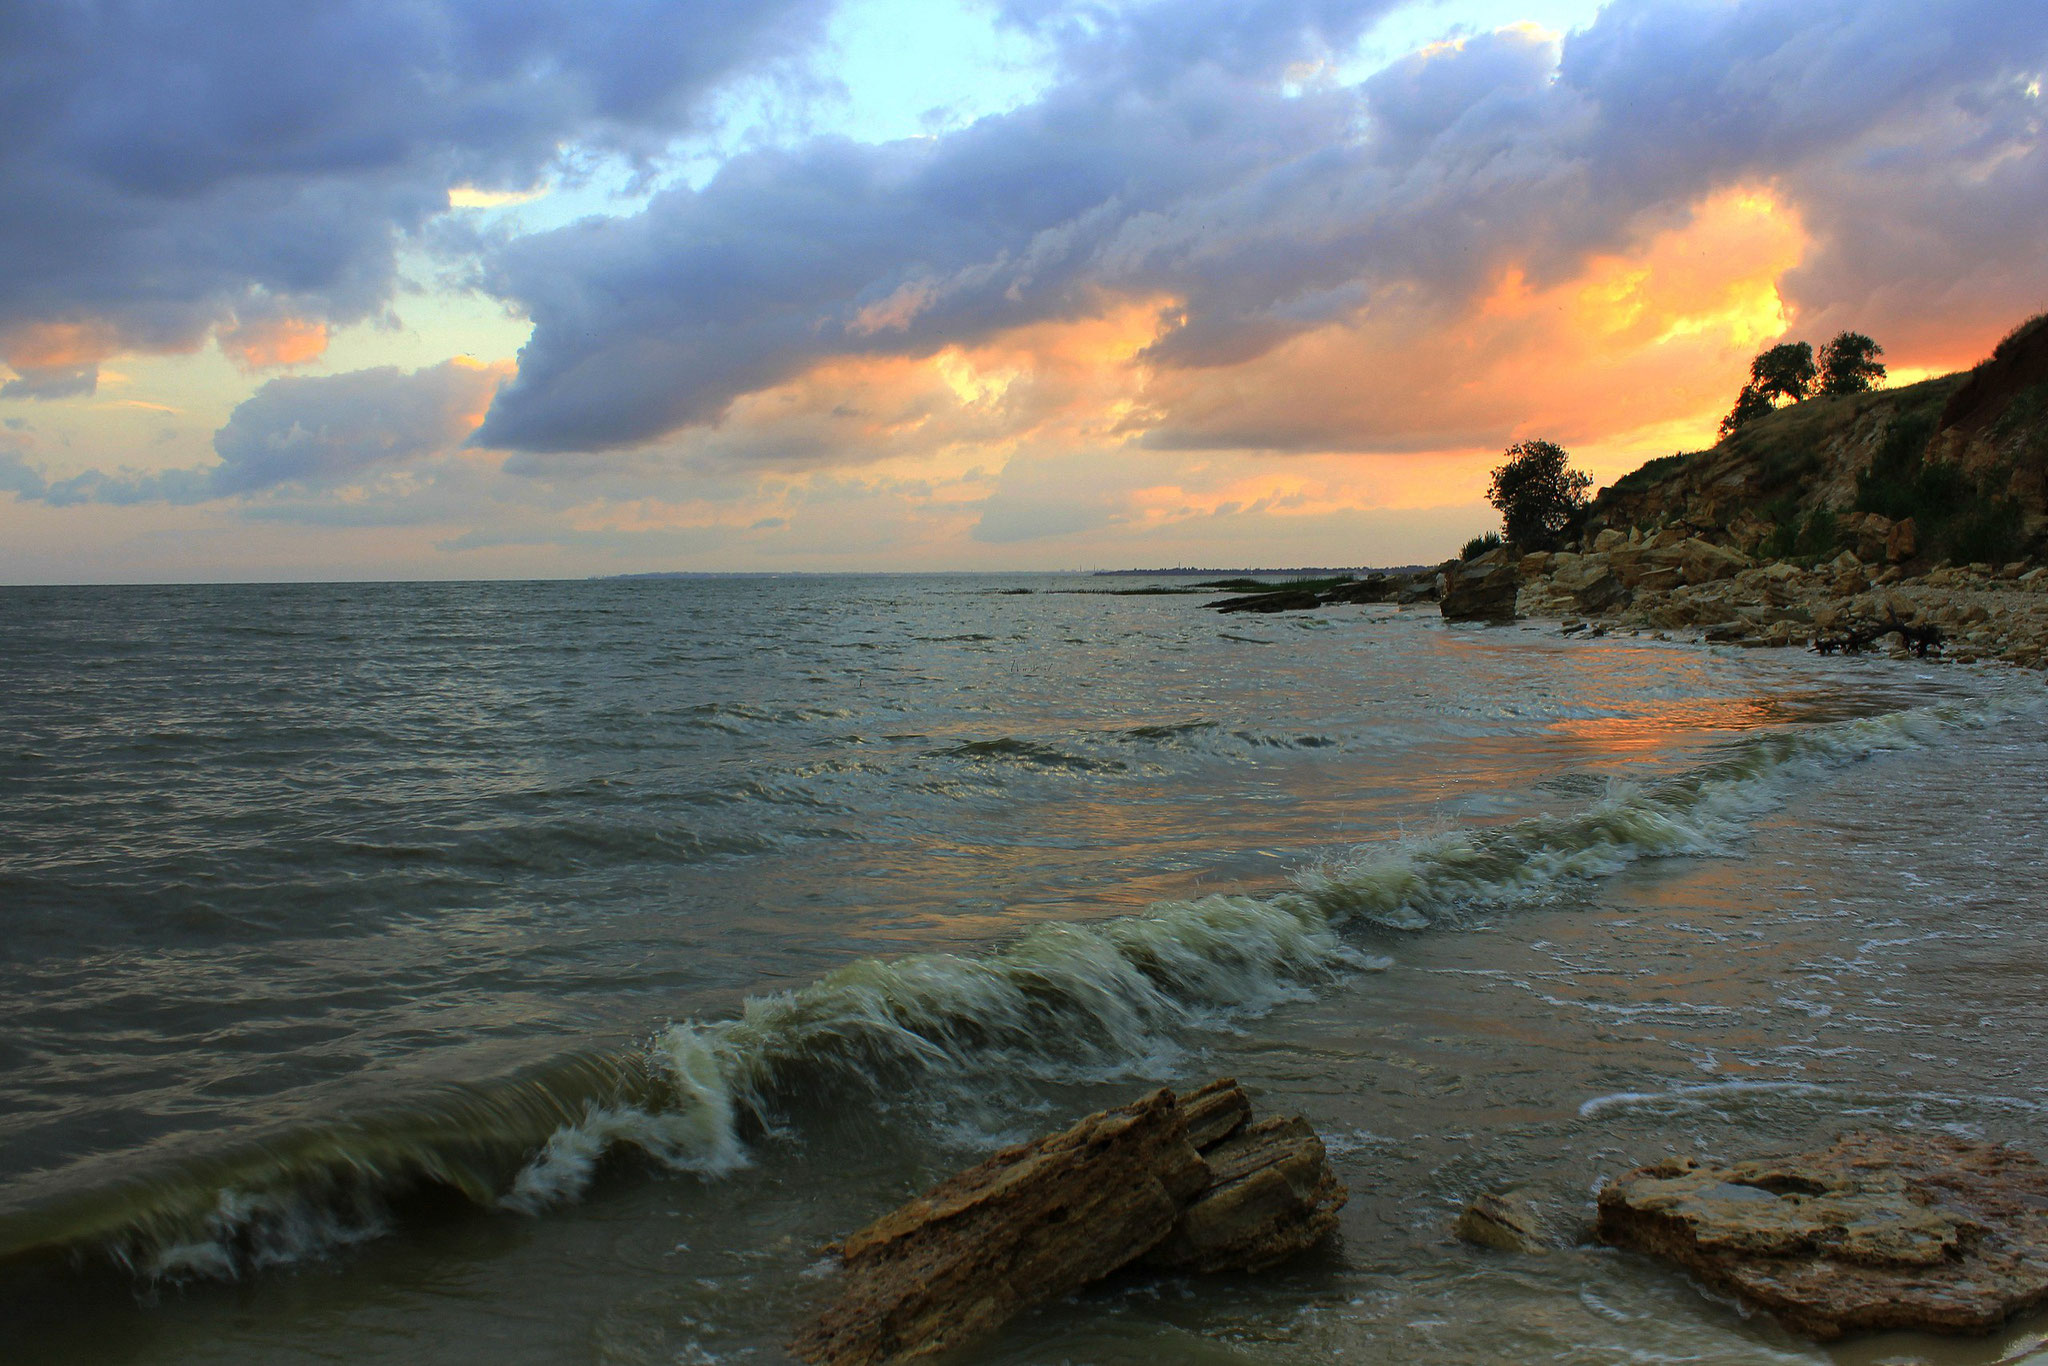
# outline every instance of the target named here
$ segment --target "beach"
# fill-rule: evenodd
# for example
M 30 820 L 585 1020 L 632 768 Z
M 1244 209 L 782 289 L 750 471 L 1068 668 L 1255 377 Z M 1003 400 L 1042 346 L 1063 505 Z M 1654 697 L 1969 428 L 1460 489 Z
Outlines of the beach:
M 977 1358 L 993 1361 L 2024 1361 L 2048 1333 L 2037 1317 L 1982 1341 L 1881 1337 L 1817 1348 L 1581 1233 L 1599 1180 L 1673 1153 L 1732 1155 L 1824 1144 L 1849 1127 L 1929 1130 L 2035 1146 L 2048 1091 L 2037 942 L 2048 759 L 2039 676 L 1999 667 L 1445 624 L 1434 609 L 1363 604 L 1247 620 L 1085 575 L 871 575 L 526 583 L 4 589 L 9 708 L 0 742 L 0 895 L 10 907 L 0 986 L 14 1011 L 0 1081 L 0 1309 L 18 1361 L 283 1362 L 322 1359 L 661 1362 L 766 1361 L 830 1286 L 822 1247 L 967 1161 L 1153 1087 L 1234 1074 L 1269 1109 L 1308 1116 L 1353 1193 L 1332 1246 L 1260 1277 L 1125 1277 L 1021 1319 Z M 1473 1195 L 1512 1188 L 1544 1207 L 1559 1235 L 1551 1251 L 1521 1257 L 1459 1243 L 1449 1230 Z

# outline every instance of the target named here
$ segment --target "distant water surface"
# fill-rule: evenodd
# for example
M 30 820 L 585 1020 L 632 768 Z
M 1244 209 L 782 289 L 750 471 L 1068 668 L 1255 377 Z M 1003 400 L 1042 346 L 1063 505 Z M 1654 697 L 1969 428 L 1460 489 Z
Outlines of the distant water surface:
M 1448 1241 L 1447 1224 L 1470 1193 L 1521 1183 L 1576 1222 L 1598 1176 L 1666 1154 L 1817 1143 L 1855 1125 L 1929 1127 L 2034 1144 L 2048 1094 L 2039 943 L 2048 767 L 2039 682 L 1985 671 L 1444 626 L 1434 613 L 1367 607 L 1250 620 L 1202 612 L 1199 598 L 1108 594 L 1130 580 L 1027 575 L 0 590 L 0 1323 L 25 1361 L 450 1360 L 658 1362 L 777 1359 L 786 1328 L 824 1293 L 816 1248 L 989 1148 L 1157 1086 L 1230 1073 L 1323 1129 L 1354 1192 L 1339 1247 L 1264 1279 L 1125 1281 L 1029 1317 L 987 1353 L 997 1361 L 1829 1360 L 1634 1259 L 1587 1248 L 1518 1261 Z M 2023 1323 L 1992 1343 L 1847 1346 L 1834 1359 L 2021 1360 L 2041 1334 Z

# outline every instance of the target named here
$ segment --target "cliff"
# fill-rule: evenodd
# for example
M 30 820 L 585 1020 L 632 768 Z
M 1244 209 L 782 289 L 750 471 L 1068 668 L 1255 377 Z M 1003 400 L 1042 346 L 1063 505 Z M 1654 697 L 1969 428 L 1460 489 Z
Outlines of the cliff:
M 1808 399 L 1748 423 L 1712 449 L 1654 460 L 1601 491 L 1584 516 L 1580 533 L 1588 543 L 1606 529 L 1647 533 L 1670 527 L 1759 557 L 1817 562 L 1851 549 L 1866 561 L 1889 560 L 1914 566 L 2039 560 L 2048 552 L 2048 314 L 2026 322 L 1972 371 L 1866 394 Z

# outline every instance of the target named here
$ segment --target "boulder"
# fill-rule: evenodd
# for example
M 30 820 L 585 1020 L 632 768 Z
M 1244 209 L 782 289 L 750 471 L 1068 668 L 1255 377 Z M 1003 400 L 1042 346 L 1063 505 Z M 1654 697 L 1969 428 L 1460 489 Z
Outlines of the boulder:
M 1605 552 L 1626 544 L 1629 539 L 1627 534 L 1617 529 L 1609 528 L 1599 532 L 1593 540 L 1591 549 L 1597 552 Z
M 1737 550 L 1697 538 L 1690 538 L 1667 548 L 1663 553 L 1675 557 L 1674 562 L 1687 584 L 1701 584 L 1733 577 L 1753 564 L 1750 557 Z
M 1918 552 L 1918 538 L 1917 523 L 1914 518 L 1909 517 L 1891 524 L 1887 532 L 1882 552 L 1883 558 L 1887 563 L 1896 564 L 1911 560 Z
M 1888 518 L 1876 513 L 1851 513 L 1840 518 L 1838 523 L 1841 533 L 1854 548 L 1859 558 L 1867 565 L 1884 562 L 1891 532 L 1895 524 Z
M 1597 1233 L 1604 1241 L 1668 1260 L 1708 1285 L 1770 1312 L 1792 1329 L 1823 1340 L 1862 1331 L 1990 1332 L 2012 1313 L 2048 1299 L 2048 1169 L 2020 1150 L 1933 1134 L 1856 1133 L 1821 1152 L 1719 1165 L 1682 1157 L 1630 1172 L 1599 1192 Z
M 1682 571 L 1674 566 L 1647 570 L 1636 576 L 1634 586 L 1637 592 L 1659 593 L 1671 591 L 1684 583 Z
M 1445 620 L 1510 621 L 1514 619 L 1519 576 L 1513 564 L 1486 565 L 1476 562 L 1451 566 L 1445 573 L 1445 585 L 1440 607 Z
M 798 1331 L 789 1348 L 795 1357 L 820 1366 L 874 1366 L 956 1349 L 986 1336 L 1023 1308 L 1064 1295 L 1132 1263 L 1188 1271 L 1254 1270 L 1301 1251 L 1331 1233 L 1348 1193 L 1328 1165 L 1322 1143 L 1300 1117 L 1253 1120 L 1249 1101 L 1233 1079 L 1222 1079 L 1182 1096 L 1163 1088 L 1130 1105 L 1089 1115 L 1066 1130 L 1000 1151 L 846 1238 L 832 1250 L 842 1265 L 838 1299 Z
M 1597 614 L 1617 604 L 1626 596 L 1626 591 L 1604 562 L 1595 558 L 1577 558 L 1575 563 L 1558 571 L 1550 578 L 1551 595 L 1566 598 L 1574 610 L 1589 614 Z
M 1396 602 L 1401 605 L 1411 605 L 1436 600 L 1441 594 L 1440 576 L 1432 571 L 1411 575 L 1396 593 Z

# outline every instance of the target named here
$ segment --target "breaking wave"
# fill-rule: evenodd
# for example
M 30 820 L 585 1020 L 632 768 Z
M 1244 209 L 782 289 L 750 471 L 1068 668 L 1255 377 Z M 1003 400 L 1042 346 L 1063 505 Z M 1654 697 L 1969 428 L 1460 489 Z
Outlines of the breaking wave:
M 1796 783 L 1887 751 L 1927 747 L 1955 728 L 1983 728 L 2042 709 L 2039 701 L 1994 701 L 1928 708 L 1750 738 L 1732 744 L 1718 761 L 1655 784 L 1613 786 L 1583 810 L 1484 829 L 1454 829 L 1378 842 L 1300 872 L 1282 892 L 1163 903 L 1142 914 L 1093 922 L 1044 924 L 985 954 L 941 953 L 851 963 L 800 989 L 749 998 L 735 1019 L 671 1024 L 623 1055 L 572 1057 L 532 1077 L 435 1096 L 391 1117 L 322 1128 L 0 1219 L 0 1259 L 96 1249 L 143 1277 L 233 1277 L 370 1238 L 389 1228 L 407 1200 L 452 1194 L 471 1205 L 534 1214 L 581 1195 L 608 1157 L 631 1150 L 666 1168 L 713 1177 L 747 1163 L 750 1142 L 771 1131 L 800 1132 L 812 1107 L 974 1104 L 1030 1084 L 1173 1075 L 1187 1048 L 1341 977 L 1386 967 L 1387 939 L 1558 898 L 1644 858 L 1730 854 L 1755 817 L 1778 806 Z

